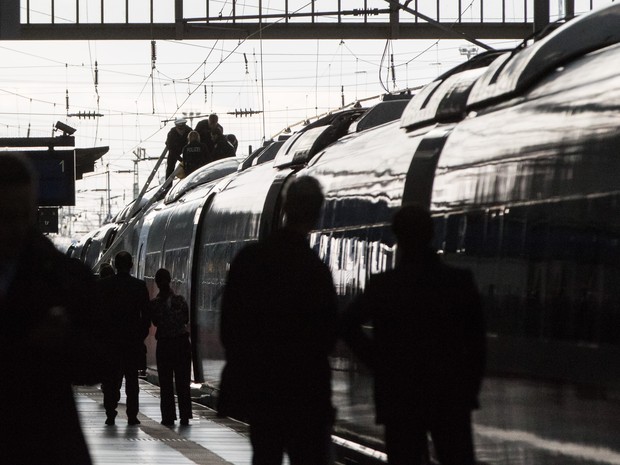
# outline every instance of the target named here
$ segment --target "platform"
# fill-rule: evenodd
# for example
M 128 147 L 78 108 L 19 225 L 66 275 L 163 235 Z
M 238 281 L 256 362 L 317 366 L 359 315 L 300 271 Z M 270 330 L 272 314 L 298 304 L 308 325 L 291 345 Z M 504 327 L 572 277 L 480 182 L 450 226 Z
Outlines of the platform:
M 103 404 L 103 395 L 98 386 L 75 388 L 75 398 L 81 418 L 82 428 L 87 441 L 94 465 L 138 465 L 142 464 L 157 465 L 188 465 L 192 464 L 207 465 L 247 465 L 251 463 L 251 447 L 247 436 L 244 432 L 247 428 L 244 424 L 227 419 L 216 418 L 214 411 L 193 403 L 193 418 L 188 426 L 180 426 L 178 420 L 175 427 L 166 427 L 160 424 L 159 391 L 157 387 L 141 381 L 140 390 L 140 425 L 128 426 L 125 414 L 124 393 L 122 393 L 115 426 L 108 426 L 104 424 L 106 416 Z
M 474 434 L 478 465 L 620 465 L 620 400 L 603 393 L 523 381 L 495 379 L 486 379 L 481 399 L 483 408 L 474 414 Z M 102 392 L 98 386 L 75 388 L 75 399 L 80 413 L 82 426 L 94 465 L 186 465 L 223 465 L 227 464 L 250 465 L 252 453 L 246 424 L 226 418 L 218 418 L 214 411 L 197 403 L 193 403 L 193 418 L 189 426 L 166 427 L 160 424 L 159 387 L 140 380 L 140 425 L 128 427 L 125 414 L 125 397 L 123 391 L 115 426 L 106 426 Z M 374 424 L 374 413 L 369 399 L 364 409 L 351 410 L 339 404 L 339 421 L 334 434 L 335 455 L 338 463 L 355 463 L 365 465 L 385 464 L 385 454 L 377 450 L 361 446 L 343 435 L 343 429 L 354 415 L 358 424 L 363 416 L 367 421 L 367 435 L 379 438 L 382 430 Z M 371 392 L 358 394 L 370 396 Z

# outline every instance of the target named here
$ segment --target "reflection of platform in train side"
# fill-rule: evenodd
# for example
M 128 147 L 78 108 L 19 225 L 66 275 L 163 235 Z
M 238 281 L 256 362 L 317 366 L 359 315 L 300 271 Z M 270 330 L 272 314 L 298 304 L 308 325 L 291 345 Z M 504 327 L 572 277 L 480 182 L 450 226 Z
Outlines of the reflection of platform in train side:
M 487 378 L 484 382 L 480 400 L 481 408 L 474 412 L 474 431 L 478 462 L 490 465 L 609 464 L 620 464 L 620 403 L 613 393 L 548 383 L 543 383 L 505 378 Z M 352 380 L 350 371 L 334 371 L 334 399 L 338 409 L 338 421 L 335 435 L 354 440 L 358 438 L 381 438 L 382 428 L 374 423 L 371 382 L 358 372 Z M 374 447 L 381 449 L 383 444 L 377 440 Z

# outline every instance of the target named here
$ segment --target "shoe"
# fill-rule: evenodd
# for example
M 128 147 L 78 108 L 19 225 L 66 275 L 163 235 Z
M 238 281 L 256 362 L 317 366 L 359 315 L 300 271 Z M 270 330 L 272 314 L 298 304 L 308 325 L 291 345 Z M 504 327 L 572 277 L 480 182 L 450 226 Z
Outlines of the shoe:
M 169 427 L 175 425 L 175 421 L 173 420 L 162 420 L 160 423 L 161 425 Z
M 132 425 L 138 425 L 142 423 L 136 418 L 131 418 L 129 419 L 128 420 L 128 425 L 134 426 Z
M 181 419 L 180 421 L 180 425 L 183 426 L 189 426 L 189 419 Z
M 105 425 L 111 426 L 115 425 L 115 421 L 114 417 L 107 417 L 106 422 L 105 420 Z

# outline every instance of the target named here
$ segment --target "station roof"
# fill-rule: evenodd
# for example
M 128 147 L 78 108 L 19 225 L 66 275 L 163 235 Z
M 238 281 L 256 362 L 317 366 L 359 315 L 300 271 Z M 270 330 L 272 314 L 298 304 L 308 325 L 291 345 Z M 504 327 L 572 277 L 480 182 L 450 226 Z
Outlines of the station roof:
M 0 147 L 6 147 L 14 150 L 7 151 L 11 153 L 18 153 L 29 152 L 36 148 L 40 149 L 46 147 L 51 150 L 57 147 L 62 148 L 70 148 L 74 147 L 75 141 L 73 136 L 66 135 L 47 138 L 0 138 Z M 94 172 L 94 163 L 109 151 L 109 146 L 101 146 L 103 147 L 79 148 L 75 148 L 76 176 L 76 180 L 82 179 L 85 173 Z

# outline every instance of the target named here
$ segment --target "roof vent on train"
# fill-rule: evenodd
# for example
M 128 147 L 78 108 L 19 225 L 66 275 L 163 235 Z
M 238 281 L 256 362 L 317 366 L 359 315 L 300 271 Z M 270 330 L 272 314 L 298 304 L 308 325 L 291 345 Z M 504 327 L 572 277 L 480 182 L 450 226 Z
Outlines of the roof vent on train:
M 258 165 L 273 160 L 284 143 L 290 136 L 284 137 L 280 136 L 277 141 L 270 140 L 265 142 L 263 146 L 253 152 L 239 164 L 237 171 L 241 172 L 253 166 Z
M 188 191 L 200 185 L 206 184 L 213 181 L 221 178 L 231 173 L 236 172 L 240 161 L 235 157 L 230 157 L 224 159 L 215 161 L 193 172 L 185 178 L 179 181 L 166 195 L 164 202 L 166 204 L 176 201 L 184 194 Z
M 321 150 L 345 135 L 353 122 L 368 110 L 366 109 L 357 109 L 353 110 L 348 110 L 331 115 L 329 121 L 322 125 L 318 125 L 314 123 L 305 130 L 295 134 L 285 141 L 275 157 L 274 167 L 282 167 L 292 165 L 301 165 L 306 163 L 316 154 Z
M 615 3 L 575 18 L 542 39 L 525 48 L 519 48 L 495 61 L 473 87 L 467 102 L 468 109 L 475 109 L 487 104 L 511 98 L 526 89 L 531 85 L 570 60 L 588 53 L 620 42 L 620 4 Z
M 421 90 L 409 103 L 405 109 L 400 122 L 400 127 L 410 130 L 435 122 L 444 122 L 457 121 L 463 118 L 466 113 L 467 98 L 475 82 L 484 72 L 487 68 L 474 68 L 447 77 L 444 81 L 437 80 L 430 83 Z
M 383 124 L 392 121 L 399 119 L 412 96 L 407 97 L 403 97 L 399 99 L 391 99 L 383 101 L 374 106 L 367 112 L 357 120 L 350 125 L 349 129 L 349 133 L 363 131 Z
M 461 64 L 449 70 L 421 89 L 412 99 L 404 111 L 400 123 L 400 127 L 410 130 L 437 122 L 448 122 L 457 121 L 465 117 L 467 99 L 474 83 L 492 63 L 507 52 L 507 50 L 490 50 L 477 55 Z

